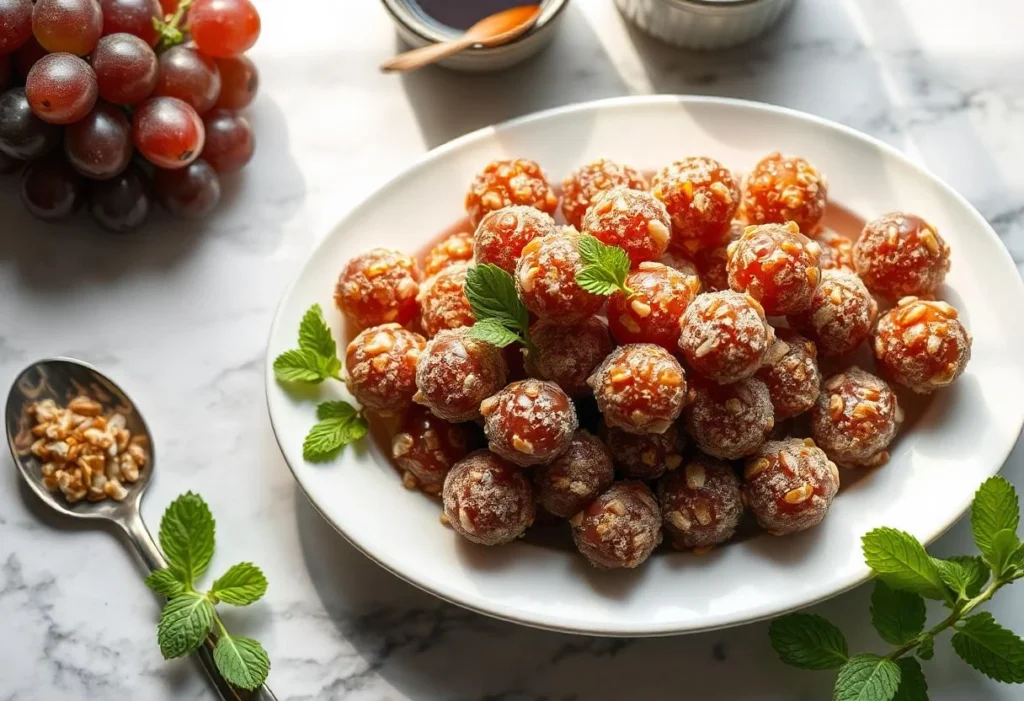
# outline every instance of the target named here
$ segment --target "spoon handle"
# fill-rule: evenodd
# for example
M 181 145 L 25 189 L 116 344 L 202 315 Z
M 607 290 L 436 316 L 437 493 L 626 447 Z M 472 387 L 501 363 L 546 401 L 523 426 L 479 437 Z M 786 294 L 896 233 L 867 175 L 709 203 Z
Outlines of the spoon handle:
M 405 71 L 414 70 L 460 52 L 477 43 L 477 39 L 463 37 L 454 40 L 428 45 L 402 53 L 382 63 L 381 70 L 385 72 Z
M 216 666 L 213 655 L 217 640 L 215 635 L 209 634 L 201 647 L 197 649 L 196 654 L 209 678 L 223 701 L 277 701 L 276 697 L 266 684 L 252 691 L 248 691 L 234 687 L 225 680 Z M 167 567 L 168 563 L 140 516 L 137 512 L 125 522 L 120 524 L 150 571 Z

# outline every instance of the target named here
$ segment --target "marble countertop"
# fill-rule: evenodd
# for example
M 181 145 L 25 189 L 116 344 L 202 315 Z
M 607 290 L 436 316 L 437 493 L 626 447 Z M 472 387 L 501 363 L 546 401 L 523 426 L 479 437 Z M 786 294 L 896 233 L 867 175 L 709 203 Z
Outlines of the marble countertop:
M 281 700 L 488 699 L 507 701 L 699 698 L 703 699 L 816 700 L 829 697 L 830 675 L 791 671 L 775 660 L 763 623 L 688 637 L 636 640 L 595 639 L 536 631 L 485 618 L 440 602 L 384 572 L 345 543 L 306 503 L 281 458 L 268 422 L 263 393 L 264 346 L 276 301 L 312 247 L 347 209 L 424 151 L 480 126 L 548 107 L 623 94 L 690 93 L 740 97 L 781 104 L 840 121 L 901 147 L 960 190 L 991 222 L 1024 268 L 1024 49 L 1019 42 L 1024 6 L 1011 0 L 971 4 L 941 0 L 800 0 L 770 35 L 742 50 L 710 55 L 677 52 L 626 27 L 609 0 L 573 0 L 555 43 L 538 58 L 502 75 L 465 76 L 434 69 L 403 77 L 380 75 L 375 67 L 399 47 L 379 2 L 263 0 L 264 33 L 254 53 L 263 83 L 251 115 L 259 139 L 254 163 L 228 184 L 218 215 L 197 225 L 160 221 L 134 237 L 110 238 L 79 225 L 42 226 L 20 210 L 14 180 L 0 181 L 0 386 L 36 357 L 65 353 L 93 362 L 118 379 L 143 407 L 156 434 L 159 468 L 143 510 L 154 528 L 165 505 L 186 488 L 203 493 L 219 522 L 215 569 L 248 558 L 264 567 L 271 584 L 265 601 L 243 612 L 226 611 L 229 626 L 264 641 L 274 662 L 270 682 Z M 0 701 L 213 699 L 213 693 L 190 661 L 164 662 L 154 642 L 159 602 L 145 588 L 124 543 L 104 532 L 67 528 L 41 513 L 4 455 L 0 484 Z M 958 662 L 944 642 L 928 667 L 932 700 L 1020 698 L 1020 690 L 991 683 Z M 868 590 L 862 587 L 812 609 L 842 622 L 857 650 L 877 645 L 867 624 Z M 1009 589 L 992 607 L 1006 624 L 1024 631 L 1020 593 Z M 969 549 L 969 531 L 962 522 L 935 545 L 941 555 Z M 1024 444 L 1019 444 L 1003 473 L 1024 488 Z

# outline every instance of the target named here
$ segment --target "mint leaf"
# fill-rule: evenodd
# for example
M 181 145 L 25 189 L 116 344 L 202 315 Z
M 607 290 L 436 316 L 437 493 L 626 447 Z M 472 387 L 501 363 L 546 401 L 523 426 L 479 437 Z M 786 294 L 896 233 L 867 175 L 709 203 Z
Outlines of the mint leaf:
M 619 247 L 607 245 L 591 235 L 583 235 L 578 238 L 578 249 L 584 266 L 576 275 L 577 284 L 584 290 L 593 294 L 608 296 L 619 290 L 628 296 L 633 293 L 625 284 L 630 268 L 630 260 L 625 251 Z
M 609 296 L 622 289 L 624 285 L 624 280 L 620 280 L 616 275 L 600 268 L 587 267 L 578 272 L 576 276 L 576 281 L 580 288 L 592 294 L 603 296 Z
M 937 568 L 944 583 L 956 594 L 958 599 L 968 599 L 978 595 L 989 578 L 989 570 L 985 563 L 977 556 L 954 556 L 944 560 L 933 558 L 933 562 Z
M 317 407 L 318 423 L 311 428 L 303 443 L 303 456 L 306 461 L 315 462 L 327 460 L 335 456 L 342 447 L 365 436 L 368 432 L 368 423 L 351 405 L 343 401 L 329 401 L 320 403 Z
M 951 597 L 934 563 L 919 541 L 908 533 L 891 528 L 883 527 L 872 530 L 862 538 L 862 548 L 866 563 L 892 588 L 917 593 L 929 598 L 949 601 Z
M 311 349 L 297 349 L 286 351 L 276 358 L 273 365 L 275 376 L 279 381 L 290 382 L 296 382 L 319 383 L 331 377 L 337 377 L 341 369 L 341 362 L 335 357 L 328 357 L 319 355 Z
M 264 683 L 269 673 L 270 663 L 267 653 L 259 642 L 250 638 L 239 636 L 232 636 L 224 632 L 219 638 L 214 651 L 214 661 L 224 678 L 234 686 L 247 690 L 253 690 Z
M 228 571 L 213 583 L 210 593 L 225 603 L 238 606 L 247 606 L 257 601 L 265 594 L 267 587 L 267 581 L 261 570 L 253 564 L 248 562 L 243 562 L 232 566 Z
M 990 564 L 993 572 L 998 577 L 1002 577 L 1012 565 L 1011 560 L 1021 547 L 1021 542 L 1014 531 L 1009 529 L 999 530 L 993 537 L 990 546 Z
M 204 595 L 193 592 L 188 592 L 170 600 L 164 607 L 158 624 L 157 633 L 159 647 L 165 659 L 180 657 L 194 651 L 202 643 L 212 626 L 214 615 L 213 605 Z
M 529 323 L 528 311 L 516 292 L 515 282 L 509 273 L 493 264 L 484 264 L 469 268 L 465 285 L 465 293 L 477 322 L 492 319 L 509 329 L 525 332 Z
M 469 333 L 472 338 L 488 343 L 497 347 L 502 348 L 516 342 L 523 342 L 523 339 L 516 332 L 509 329 L 496 319 L 485 319 L 477 322 L 469 329 Z
M 893 701 L 928 701 L 927 684 L 921 665 L 915 658 L 906 657 L 895 660 L 900 670 L 900 683 Z
M 301 321 L 298 336 L 298 344 L 300 349 L 312 351 L 318 355 L 328 358 L 337 358 L 337 346 L 330 329 L 324 319 L 320 304 L 314 304 L 307 311 Z
M 964 619 L 957 627 L 957 631 L 953 636 L 951 641 L 954 649 L 961 659 L 985 675 L 997 681 L 1008 683 L 1024 683 L 1024 641 L 1011 631 L 1001 627 L 994 619 L 991 613 L 985 612 Z
M 995 476 L 985 481 L 976 492 L 971 513 L 972 530 L 976 544 L 987 562 L 992 565 L 992 540 L 999 531 L 1007 529 L 1015 533 L 1018 527 L 1020 516 L 1018 499 L 1013 485 L 1001 477 Z
M 923 660 L 931 660 L 934 655 L 934 637 L 930 636 L 926 636 L 918 646 L 916 653 L 919 658 Z
M 871 654 L 862 654 L 851 658 L 839 671 L 834 690 L 833 701 L 892 701 L 896 694 L 901 678 L 901 668 L 893 661 Z
M 894 645 L 901 645 L 910 641 L 923 631 L 926 619 L 925 602 L 921 596 L 910 592 L 895 590 L 881 580 L 876 580 L 871 598 L 871 617 L 872 623 L 882 639 Z
M 173 566 L 152 571 L 144 580 L 145 585 L 156 593 L 172 598 L 185 592 L 191 583 L 185 584 L 185 576 L 183 572 L 177 568 Z
M 847 643 L 841 631 L 829 621 L 817 615 L 799 613 L 786 615 L 772 621 L 769 630 L 771 644 L 783 662 L 794 667 L 813 670 L 835 669 L 843 665 L 848 659 L 848 650 Z
M 179 497 L 168 506 L 161 520 L 159 535 L 160 545 L 170 564 L 179 568 L 184 578 L 184 582 L 190 585 L 205 572 L 212 558 L 215 542 L 215 523 L 207 505 L 201 497 L 191 492 L 187 492 Z

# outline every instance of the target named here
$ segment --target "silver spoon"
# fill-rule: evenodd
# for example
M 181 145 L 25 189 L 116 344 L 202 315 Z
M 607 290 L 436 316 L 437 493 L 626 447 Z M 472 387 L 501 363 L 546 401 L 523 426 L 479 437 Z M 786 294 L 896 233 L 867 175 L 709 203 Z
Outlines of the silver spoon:
M 9 392 L 6 405 L 6 434 L 14 461 L 28 486 L 50 508 L 68 517 L 97 522 L 104 521 L 114 523 L 124 531 L 149 570 L 164 568 L 168 564 L 143 521 L 140 511 L 140 502 L 154 471 L 155 457 L 150 433 L 144 419 L 131 400 L 114 382 L 86 363 L 68 358 L 49 358 L 33 363 L 17 376 Z M 126 426 L 134 436 L 145 436 L 149 461 L 134 484 L 126 485 L 129 495 L 121 502 L 108 498 L 98 502 L 83 500 L 73 503 L 68 502 L 62 494 L 50 492 L 43 484 L 39 460 L 27 450 L 33 440 L 28 431 L 32 426 L 25 409 L 33 402 L 52 399 L 60 406 L 79 394 L 86 395 L 103 405 L 105 413 L 116 411 L 126 417 Z M 266 685 L 252 692 L 235 688 L 224 679 L 215 665 L 213 655 L 217 638 L 211 633 L 196 653 L 204 669 L 223 701 L 276 701 L 276 697 Z

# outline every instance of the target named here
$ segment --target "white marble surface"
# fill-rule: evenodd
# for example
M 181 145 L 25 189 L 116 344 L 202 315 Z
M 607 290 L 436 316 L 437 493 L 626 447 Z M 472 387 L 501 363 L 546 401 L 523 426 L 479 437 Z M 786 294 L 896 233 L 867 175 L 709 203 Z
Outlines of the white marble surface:
M 312 246 L 346 209 L 422 152 L 471 129 L 538 109 L 606 96 L 655 92 L 736 96 L 777 103 L 836 119 L 904 148 L 963 192 L 986 215 L 1024 268 L 1024 55 L 1019 36 L 1024 8 L 1012 0 L 966 3 L 949 0 L 800 0 L 774 33 L 745 49 L 718 55 L 679 54 L 626 28 L 608 0 L 574 0 L 555 44 L 539 58 L 504 75 L 462 76 L 431 69 L 408 77 L 380 76 L 375 66 L 398 47 L 388 20 L 378 2 L 263 0 L 264 34 L 254 54 L 262 74 L 261 93 L 251 113 L 260 141 L 253 164 L 231 184 L 219 215 L 201 224 L 158 223 L 139 236 L 115 240 L 75 225 L 50 228 L 21 213 L 11 179 L 0 183 L 0 382 L 4 386 L 22 366 L 41 355 L 70 354 L 96 363 L 123 383 L 143 407 L 157 434 L 158 472 L 143 510 L 154 526 L 165 504 L 185 489 L 199 490 L 211 504 L 220 528 L 215 569 L 245 557 L 263 565 L 271 581 L 266 601 L 244 612 L 226 611 L 229 626 L 262 639 L 274 660 L 270 681 L 281 701 L 307 699 L 708 699 L 807 700 L 828 698 L 829 675 L 791 671 L 774 659 L 763 624 L 696 636 L 632 641 L 582 638 L 516 628 L 441 603 L 392 577 L 351 549 L 308 505 L 290 477 L 271 434 L 263 398 L 264 344 L 276 301 Z M 159 602 L 146 590 L 125 545 L 105 532 L 72 529 L 39 513 L 5 455 L 0 476 L 0 700 L 213 699 L 213 695 L 191 662 L 163 662 L 154 641 Z M 1021 699 L 1021 690 L 992 684 L 957 662 L 944 642 L 928 667 L 933 699 Z M 813 608 L 843 623 L 858 650 L 877 645 L 867 624 L 867 591 L 864 587 Z M 1024 631 L 1020 592 L 1007 590 L 993 608 L 1007 624 Z M 962 522 L 935 547 L 946 555 L 969 547 L 969 533 Z M 1024 487 L 1024 448 L 1019 445 L 1003 473 Z

